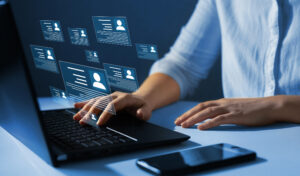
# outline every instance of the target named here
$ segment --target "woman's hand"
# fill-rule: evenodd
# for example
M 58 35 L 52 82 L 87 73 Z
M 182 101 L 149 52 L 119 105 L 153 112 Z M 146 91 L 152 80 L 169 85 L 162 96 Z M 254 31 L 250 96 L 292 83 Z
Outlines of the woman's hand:
M 110 95 L 112 97 L 112 101 L 106 107 L 110 107 L 114 106 L 116 112 L 121 111 L 125 111 L 140 119 L 145 120 L 149 120 L 153 109 L 152 108 L 144 99 L 144 98 L 136 94 L 117 92 L 115 92 Z M 98 120 L 97 125 L 103 125 L 113 116 L 110 112 L 106 111 L 101 112 L 103 111 L 99 108 L 99 106 L 103 106 L 103 102 L 108 100 L 104 100 L 103 97 L 99 97 L 85 102 L 81 102 L 74 104 L 75 108 L 81 108 L 81 109 L 78 113 L 74 115 L 73 119 L 80 121 L 81 124 L 84 124 L 84 119 L 88 118 L 93 114 L 98 115 L 102 112 Z
M 175 80 L 169 76 L 161 73 L 154 73 L 148 77 L 137 91 L 133 93 L 129 93 L 115 92 L 110 95 L 112 100 L 107 106 L 106 105 L 108 101 L 106 99 L 110 97 L 101 97 L 95 98 L 86 102 L 80 102 L 75 104 L 75 108 L 82 108 L 78 113 L 74 115 L 74 120 L 79 120 L 82 125 L 85 118 L 89 118 L 92 114 L 96 115 L 100 115 L 98 120 L 97 125 L 103 125 L 113 116 L 109 112 L 105 110 L 100 116 L 103 108 L 102 106 L 106 106 L 107 108 L 108 109 L 114 106 L 116 112 L 121 111 L 126 111 L 130 113 L 140 119 L 145 120 L 149 120 L 151 116 L 153 110 L 174 102 L 179 99 L 180 91 L 179 86 Z
M 175 120 L 175 124 L 181 126 L 185 128 L 190 127 L 196 124 L 205 120 L 211 119 L 199 125 L 198 124 L 198 129 L 204 130 L 210 128 L 218 126 L 224 124 L 233 124 L 249 126 L 254 126 L 265 125 L 273 123 L 279 121 L 278 116 L 274 114 L 275 110 L 281 109 L 282 103 L 282 98 L 278 97 L 256 98 L 222 99 L 213 101 L 209 101 L 199 104 L 182 115 Z

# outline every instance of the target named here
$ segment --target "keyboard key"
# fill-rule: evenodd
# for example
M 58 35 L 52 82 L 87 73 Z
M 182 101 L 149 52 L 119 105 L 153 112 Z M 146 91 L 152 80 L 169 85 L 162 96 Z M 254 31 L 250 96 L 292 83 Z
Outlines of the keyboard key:
M 102 144 L 96 141 L 91 141 L 94 143 L 99 146 L 102 146 Z
M 87 148 L 88 146 L 88 145 L 84 143 L 80 143 L 83 147 Z
M 92 141 L 91 141 L 87 143 L 88 147 L 95 147 L 97 145 Z
M 121 141 L 123 143 L 125 143 L 127 141 L 121 138 L 118 140 Z
M 110 144 L 108 142 L 102 139 L 100 139 L 96 141 L 102 145 L 105 145 Z
M 112 144 L 114 143 L 110 140 L 104 137 L 101 139 L 111 144 Z

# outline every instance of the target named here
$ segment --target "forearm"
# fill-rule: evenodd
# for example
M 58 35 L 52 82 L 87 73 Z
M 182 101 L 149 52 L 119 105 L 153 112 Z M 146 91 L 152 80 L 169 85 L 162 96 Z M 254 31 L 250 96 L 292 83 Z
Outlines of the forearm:
M 287 122 L 296 123 L 300 123 L 300 96 L 278 95 L 280 96 L 269 97 L 267 98 L 270 103 L 273 104 L 273 105 L 268 114 L 271 118 L 275 118 L 277 120 L 275 121 Z
M 180 90 L 179 86 L 175 80 L 169 76 L 165 74 L 159 73 L 155 73 L 147 78 L 141 86 L 137 91 L 133 93 L 144 98 L 147 103 L 151 106 L 152 110 L 156 109 L 174 102 L 178 100 L 180 96 Z

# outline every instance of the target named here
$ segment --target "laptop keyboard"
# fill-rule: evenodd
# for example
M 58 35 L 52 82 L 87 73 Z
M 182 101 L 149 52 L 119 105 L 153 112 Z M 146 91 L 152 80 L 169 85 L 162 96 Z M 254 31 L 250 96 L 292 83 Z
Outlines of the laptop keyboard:
M 69 150 L 76 149 L 82 149 L 98 147 L 102 147 L 104 146 L 118 144 L 131 142 L 135 142 L 134 140 L 120 134 L 109 129 L 105 127 L 101 127 L 97 129 L 91 126 L 86 125 L 84 126 L 80 125 L 77 121 L 73 120 L 72 114 L 66 111 L 53 111 L 51 112 L 47 112 L 44 116 L 43 121 L 46 127 L 46 130 L 51 141 L 64 148 Z

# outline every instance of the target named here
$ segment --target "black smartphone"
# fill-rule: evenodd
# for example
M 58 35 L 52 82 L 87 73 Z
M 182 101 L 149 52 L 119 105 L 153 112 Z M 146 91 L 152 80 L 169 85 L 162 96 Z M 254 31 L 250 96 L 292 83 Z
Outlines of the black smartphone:
M 249 161 L 256 159 L 256 153 L 253 151 L 233 145 L 223 143 L 213 145 L 194 148 L 168 154 L 142 159 L 137 160 L 136 164 L 141 168 L 152 173 L 156 175 L 177 175 L 199 171 L 207 170 L 238 163 Z

